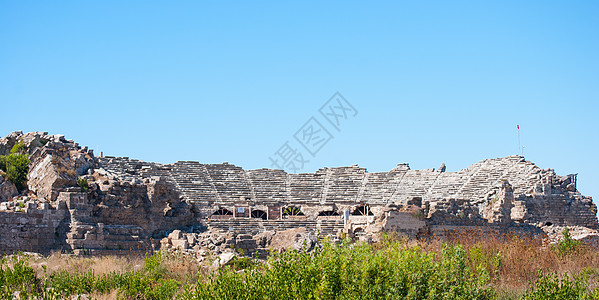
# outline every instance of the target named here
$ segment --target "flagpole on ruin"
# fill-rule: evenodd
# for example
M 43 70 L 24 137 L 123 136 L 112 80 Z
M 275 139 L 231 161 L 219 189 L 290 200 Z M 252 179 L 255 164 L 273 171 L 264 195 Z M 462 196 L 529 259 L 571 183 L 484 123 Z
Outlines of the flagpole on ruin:
M 518 141 L 518 150 L 521 156 L 523 156 L 522 149 L 520 141 L 520 129 L 519 125 L 517 125 L 517 129 Z

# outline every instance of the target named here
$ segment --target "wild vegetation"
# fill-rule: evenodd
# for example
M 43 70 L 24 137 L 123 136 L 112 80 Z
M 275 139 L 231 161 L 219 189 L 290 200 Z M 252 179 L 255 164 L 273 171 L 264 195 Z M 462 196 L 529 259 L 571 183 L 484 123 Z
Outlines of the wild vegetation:
M 26 183 L 27 179 L 27 175 L 29 170 L 29 165 L 30 161 L 27 154 L 24 151 L 24 144 L 20 143 L 17 143 L 12 147 L 10 155 L 0 155 L 0 170 L 5 172 L 7 179 L 14 183 L 14 184 L 19 191 L 21 191 L 27 187 Z
M 76 181 L 77 185 L 80 187 L 83 192 L 87 192 L 89 188 L 88 182 L 87 179 L 84 178 L 79 176 Z
M 199 264 L 194 260 L 179 253 L 158 253 L 145 257 L 73 257 L 57 254 L 44 258 L 31 257 L 23 254 L 3 257 L 0 261 L 0 295 L 7 300 L 18 294 L 20 298 L 59 299 L 72 295 L 86 294 L 96 299 L 287 299 L 599 299 L 599 254 L 597 250 L 572 240 L 566 229 L 562 242 L 550 247 L 541 241 L 520 237 L 467 235 L 443 241 L 435 240 L 411 241 L 387 237 L 375 244 L 355 243 L 345 239 L 340 245 L 323 241 L 313 252 L 291 251 L 270 254 L 265 261 L 244 257 L 235 259 L 219 269 L 213 263 Z

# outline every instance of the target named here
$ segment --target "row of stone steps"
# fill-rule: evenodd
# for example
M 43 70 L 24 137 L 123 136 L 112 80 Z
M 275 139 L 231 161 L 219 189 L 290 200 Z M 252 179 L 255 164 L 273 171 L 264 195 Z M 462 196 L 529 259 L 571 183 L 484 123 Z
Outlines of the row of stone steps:
M 245 171 L 250 184 L 253 189 L 255 199 L 259 199 L 262 201 L 273 202 L 286 201 L 287 197 L 286 180 L 287 182 L 287 174 L 284 170 L 261 169 L 256 170 L 251 170 Z
M 325 168 L 313 173 L 289 174 L 282 170 L 262 169 L 245 171 L 239 167 L 225 163 L 221 164 L 201 164 L 197 162 L 182 161 L 169 165 L 162 165 L 124 158 L 100 158 L 100 165 L 108 169 L 143 176 L 164 176 L 176 184 L 184 196 L 198 205 L 210 206 L 216 203 L 235 203 L 241 200 L 266 205 L 272 205 L 282 201 L 295 204 L 343 203 L 364 201 L 374 204 L 385 204 L 391 202 L 402 203 L 419 196 L 426 202 L 448 197 L 467 199 L 475 201 L 492 189 L 500 180 L 509 180 L 516 192 L 530 193 L 530 187 L 540 180 L 539 168 L 517 156 L 513 156 L 505 158 L 484 160 L 458 172 L 448 173 L 430 170 L 411 170 L 403 164 L 389 172 L 367 173 L 365 169 L 356 166 L 335 168 Z
M 484 197 L 486 192 L 496 184 L 507 170 L 513 167 L 518 160 L 516 156 L 505 159 L 488 159 L 476 164 L 478 168 L 470 177 L 457 194 L 457 197 L 470 200 L 479 200 L 480 197 Z
M 233 202 L 240 201 L 240 199 L 252 199 L 250 185 L 246 177 L 243 169 L 234 165 L 228 164 L 205 164 L 203 165 L 207 172 L 212 184 L 217 191 L 223 201 Z
M 324 188 L 324 184 L 325 174 L 289 174 L 288 177 L 287 187 L 288 193 L 288 201 L 299 204 L 308 203 L 318 203 L 321 201 Z
M 328 176 L 326 194 L 324 195 L 323 202 L 354 202 L 358 200 L 359 191 L 361 188 L 366 175 L 366 169 L 355 166 L 349 166 L 351 167 L 333 168 L 327 169 L 327 178 Z
M 197 162 L 178 162 L 173 165 L 171 173 L 174 180 L 181 190 L 183 194 L 187 199 L 196 204 L 203 204 L 208 205 L 217 201 L 220 200 L 220 196 L 214 186 L 212 185 L 211 180 L 205 168 Z
M 408 170 L 398 184 L 391 200 L 392 202 L 404 204 L 416 197 L 424 198 L 430 188 L 434 183 L 441 172 L 435 171 L 430 169 L 426 170 Z
M 343 220 L 268 220 L 246 219 L 230 219 L 226 220 L 210 220 L 207 226 L 221 229 L 222 230 L 236 232 L 242 234 L 249 234 L 254 235 L 266 231 L 281 231 L 295 228 L 304 227 L 315 232 L 320 231 L 321 235 L 336 235 L 338 230 L 343 228 Z
M 374 204 L 386 204 L 391 198 L 396 188 L 397 184 L 405 174 L 405 172 L 392 172 L 366 173 L 364 187 L 360 199 L 368 199 L 368 202 Z

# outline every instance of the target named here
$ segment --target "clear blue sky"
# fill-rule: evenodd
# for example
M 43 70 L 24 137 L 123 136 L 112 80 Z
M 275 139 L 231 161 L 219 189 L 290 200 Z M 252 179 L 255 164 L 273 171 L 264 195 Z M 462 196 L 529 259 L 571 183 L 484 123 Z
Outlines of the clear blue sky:
M 179 160 L 195 160 L 205 163 L 231 162 L 247 169 L 271 166 L 268 159 L 286 140 L 293 141 L 293 135 L 311 116 L 322 119 L 317 110 L 338 90 L 360 112 L 332 133 L 333 137 L 302 170 L 311 172 L 319 168 L 357 164 L 371 171 L 386 171 L 405 161 L 413 168 L 437 168 L 443 161 L 452 172 L 483 159 L 518 154 L 515 124 L 520 124 L 525 157 L 543 168 L 555 168 L 558 174 L 579 173 L 579 188 L 583 194 L 599 197 L 598 129 L 599 67 L 599 1 L 502 1 L 497 3 L 428 1 L 416 5 L 411 2 L 281 2 L 241 3 L 165 1 L 77 1 L 45 2 L 0 0 L 0 136 L 15 130 L 57 132 L 106 154 L 167 163 Z

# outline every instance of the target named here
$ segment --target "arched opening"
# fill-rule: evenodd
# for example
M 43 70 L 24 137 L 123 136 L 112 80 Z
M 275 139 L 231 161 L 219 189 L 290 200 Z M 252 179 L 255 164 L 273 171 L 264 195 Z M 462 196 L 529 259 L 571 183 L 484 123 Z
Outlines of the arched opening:
M 299 207 L 294 206 L 290 206 L 285 208 L 284 207 L 282 215 L 285 216 L 304 216 L 304 214 Z
M 320 212 L 318 216 L 339 216 L 339 212 L 338 214 L 337 211 L 333 210 L 329 211 L 324 211 Z
M 230 211 L 226 209 L 222 208 L 220 208 L 211 215 L 216 216 L 233 216 L 233 213 Z
M 545 226 L 552 226 L 553 225 L 552 222 L 547 222 L 546 221 Z
M 357 207 L 354 211 L 353 211 L 351 215 L 358 216 L 373 216 L 373 214 L 369 206 L 368 205 L 365 205 Z
M 411 200 L 407 201 L 408 206 L 409 205 L 413 205 L 419 207 L 423 206 L 422 205 L 422 197 L 413 197 Z
M 267 220 L 267 213 L 261 210 L 252 210 L 251 213 L 251 218 L 261 218 L 259 219 Z
M 360 236 L 365 234 L 364 229 L 360 227 L 358 227 L 353 230 L 354 237 L 355 236 Z

